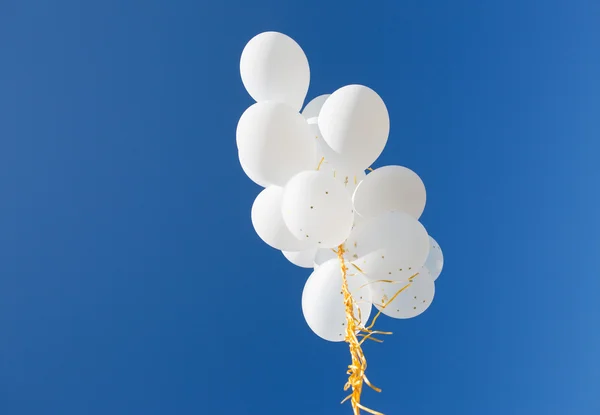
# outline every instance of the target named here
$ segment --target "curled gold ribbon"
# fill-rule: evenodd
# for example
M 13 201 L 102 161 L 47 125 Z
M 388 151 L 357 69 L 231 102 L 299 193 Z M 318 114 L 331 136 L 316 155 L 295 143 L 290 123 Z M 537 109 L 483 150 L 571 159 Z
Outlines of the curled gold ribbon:
M 385 415 L 380 412 L 367 408 L 360 403 L 363 384 L 366 383 L 369 387 L 377 392 L 381 392 L 381 389 L 372 385 L 366 375 L 367 361 L 362 349 L 362 345 L 366 340 L 370 340 L 381 343 L 380 339 L 373 337 L 375 335 L 391 335 L 391 332 L 375 331 L 373 328 L 383 309 L 388 305 L 401 293 L 411 285 L 412 281 L 419 273 L 414 274 L 408 279 L 408 283 L 398 290 L 392 298 L 384 304 L 380 305 L 380 309 L 371 322 L 369 326 L 365 327 L 362 323 L 360 313 L 360 309 L 358 309 L 358 319 L 354 313 L 354 305 L 356 304 L 349 290 L 347 279 L 347 275 L 348 268 L 345 263 L 344 257 L 345 249 L 343 244 L 338 247 L 336 252 L 340 263 L 342 279 L 342 290 L 346 316 L 346 327 L 345 342 L 348 343 L 351 357 L 351 363 L 348 367 L 348 380 L 344 387 L 344 392 L 352 388 L 352 393 L 345 398 L 342 403 L 350 400 L 354 415 L 360 415 L 360 411 L 362 410 L 373 415 Z M 361 273 L 364 273 L 360 268 L 353 264 L 350 264 Z M 395 281 L 387 280 L 376 281 L 377 282 L 393 283 Z
M 346 329 L 345 342 L 348 343 L 351 357 L 351 363 L 348 367 L 348 380 L 344 387 L 344 392 L 352 388 L 352 393 L 345 398 L 342 403 L 350 400 L 354 415 L 360 415 L 360 411 L 362 410 L 374 415 L 383 415 L 382 413 L 375 411 L 363 406 L 360 402 L 362 392 L 363 382 L 376 391 L 380 393 L 380 389 L 372 385 L 365 374 L 367 366 L 367 362 L 362 349 L 362 342 L 376 333 L 368 329 L 361 328 L 362 321 L 354 315 L 354 300 L 348 288 L 347 275 L 348 269 L 345 264 L 344 257 L 345 250 L 343 244 L 338 247 L 337 253 L 340 263 L 342 278 L 342 290 L 344 301 L 346 316 Z M 359 341 L 358 335 L 365 333 L 363 340 Z

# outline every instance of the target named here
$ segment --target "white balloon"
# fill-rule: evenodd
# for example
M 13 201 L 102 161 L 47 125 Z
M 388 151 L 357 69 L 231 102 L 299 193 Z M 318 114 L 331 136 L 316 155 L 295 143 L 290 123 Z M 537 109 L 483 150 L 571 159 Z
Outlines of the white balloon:
M 290 251 L 301 251 L 311 247 L 310 241 L 300 240 L 293 235 L 286 226 L 283 220 L 281 212 L 281 206 L 283 191 L 282 187 L 271 186 L 261 191 L 254 201 L 251 211 L 251 217 L 252 223 L 256 232 L 261 239 L 270 246 L 276 249 Z
M 360 224 L 364 223 L 367 219 L 364 218 L 357 214 L 355 210 L 354 217 L 354 227 L 358 226 Z
M 359 219 L 355 212 L 354 216 L 354 220 L 352 229 L 347 239 L 344 243 L 344 255 L 353 263 L 359 259 L 356 248 L 357 248 L 359 239 L 367 222 L 371 220 Z
M 416 219 L 420 217 L 425 207 L 426 199 L 426 192 L 424 184 L 418 175 L 408 168 L 400 166 L 385 166 L 372 171 L 358 186 L 353 196 L 354 208 L 359 215 L 367 218 L 376 216 L 382 213 L 390 211 L 404 211 Z
M 353 260 L 353 264 L 360 269 L 372 280 L 385 279 L 402 280 L 411 276 L 425 264 L 429 251 L 429 238 L 424 226 L 411 216 L 403 212 L 390 212 L 368 220 L 356 227 L 351 234 L 345 245 L 349 255 Z
M 435 293 L 435 285 L 427 269 L 423 267 L 417 276 L 412 279 L 412 281 L 406 280 L 392 283 L 388 282 L 376 282 L 369 284 L 374 305 L 384 314 L 390 317 L 398 319 L 406 319 L 416 317 L 425 311 L 432 303 Z M 396 296 L 396 295 L 404 286 L 406 288 Z
M 324 142 L 315 118 L 311 118 L 308 122 L 311 131 L 316 139 L 317 149 L 315 161 L 318 170 L 329 174 L 342 183 L 348 192 L 352 195 L 360 182 L 367 176 L 364 170 L 347 170 L 336 166 L 329 162 L 326 154 L 330 154 L 327 144 Z
M 306 322 L 313 332 L 323 339 L 334 342 L 344 341 L 346 330 L 346 316 L 342 290 L 342 276 L 339 262 L 336 258 L 327 262 L 314 271 L 306 282 L 302 295 L 302 309 Z M 348 273 L 347 278 L 349 290 L 355 302 L 354 313 L 356 317 L 359 316 L 363 327 L 368 320 L 371 312 L 371 294 L 365 278 L 359 274 Z
M 236 137 L 240 160 L 248 171 L 252 172 L 253 180 L 258 183 L 282 186 L 294 175 L 303 170 L 314 169 L 314 161 L 316 153 L 316 147 L 315 140 L 304 118 L 288 106 L 284 104 L 272 102 L 265 102 L 255 104 L 248 108 L 241 117 L 238 123 Z
M 335 169 L 336 167 L 331 162 L 331 160 L 339 160 L 339 158 L 333 150 L 328 145 L 324 140 L 318 124 L 318 117 L 314 117 L 307 120 L 309 126 L 312 133 L 316 140 L 316 156 L 315 161 L 316 165 L 319 170 Z M 340 164 L 343 168 L 348 169 L 348 165 Z
M 364 179 L 366 177 L 366 173 L 362 170 L 354 171 L 349 171 L 337 168 L 332 166 L 329 174 L 333 176 L 336 180 L 343 184 L 347 192 L 351 195 L 355 192 L 355 190 L 358 186 Z
M 351 232 L 354 215 L 350 196 L 340 182 L 322 172 L 312 170 L 301 172 L 293 177 L 286 185 L 283 192 L 282 205 L 283 220 L 293 235 L 317 245 L 321 248 L 333 248 L 343 243 Z
M 442 271 L 444 263 L 443 253 L 438 243 L 430 235 L 430 249 L 428 257 L 426 261 L 425 266 L 430 270 L 431 276 L 434 281 L 438 278 Z
M 331 163 L 327 160 L 323 151 L 323 144 L 322 146 L 323 139 L 317 123 L 317 118 L 315 117 L 307 120 L 308 127 L 311 132 L 311 136 L 315 141 L 315 149 L 316 149 L 314 161 L 314 167 L 319 170 L 322 168 L 329 168 Z
M 321 109 L 323 105 L 327 99 L 331 94 L 325 94 L 317 97 L 310 101 L 305 107 L 302 112 L 302 115 L 308 120 L 315 117 L 318 117 Z
M 337 259 L 338 257 L 336 250 L 332 248 L 321 248 L 318 249 L 314 258 L 314 267 L 315 269 L 332 259 Z M 349 258 L 344 258 L 347 260 Z
M 260 186 L 264 188 L 269 186 L 269 183 L 265 182 L 264 182 L 259 178 L 258 178 L 256 174 L 249 169 L 239 153 L 238 152 L 239 161 L 242 168 L 242 169 L 247 176 L 249 178 L 255 183 Z
M 308 90 L 310 81 L 310 70 L 307 58 L 300 46 L 292 39 L 286 35 L 276 32 L 264 32 L 251 39 L 245 47 L 242 53 L 240 63 L 240 72 L 244 86 L 252 98 L 258 102 L 271 101 L 286 103 L 296 111 L 300 111 Z
M 314 268 L 315 257 L 317 253 L 318 247 L 314 247 L 306 250 L 294 252 L 286 251 L 281 251 L 287 260 L 298 267 L 307 268 Z
M 334 92 L 325 102 L 319 114 L 318 123 L 324 139 L 332 153 L 328 158 L 331 163 L 347 170 L 365 170 L 379 157 L 387 142 L 390 127 L 389 114 L 383 101 L 376 92 L 369 88 L 361 85 L 350 85 L 341 88 Z
M 317 117 L 307 120 L 307 121 L 313 137 L 315 138 L 316 147 L 316 151 L 315 158 L 316 168 L 320 169 L 333 168 L 333 166 L 330 162 L 330 158 L 333 153 L 328 147 L 326 143 L 325 143 L 317 122 Z

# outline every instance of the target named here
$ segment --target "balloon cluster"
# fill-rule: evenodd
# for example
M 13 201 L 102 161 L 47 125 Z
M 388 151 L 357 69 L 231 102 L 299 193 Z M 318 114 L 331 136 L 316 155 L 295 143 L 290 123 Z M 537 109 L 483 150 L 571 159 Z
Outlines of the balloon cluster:
M 373 306 L 389 317 L 403 319 L 415 317 L 427 309 L 433 300 L 436 280 L 443 268 L 443 255 L 439 246 L 419 221 L 426 202 L 425 186 L 417 174 L 403 166 L 384 166 L 374 170 L 370 168 L 382 152 L 387 142 L 390 128 L 389 114 L 383 101 L 375 91 L 363 85 L 349 85 L 311 100 L 300 113 L 310 83 L 310 68 L 304 52 L 292 38 L 278 32 L 266 32 L 253 37 L 243 50 L 240 65 L 241 77 L 247 91 L 256 102 L 243 113 L 237 126 L 236 139 L 241 167 L 250 179 L 264 188 L 256 198 L 252 207 L 251 218 L 256 233 L 265 243 L 278 250 L 294 265 L 315 269 L 306 282 L 302 296 L 302 309 L 307 324 L 316 335 L 328 341 L 345 341 L 358 348 L 353 358 L 360 362 L 363 358 L 356 335 L 372 338 L 373 331 L 366 325 Z M 353 400 L 355 412 L 365 408 Z M 361 387 L 353 382 L 352 389 Z

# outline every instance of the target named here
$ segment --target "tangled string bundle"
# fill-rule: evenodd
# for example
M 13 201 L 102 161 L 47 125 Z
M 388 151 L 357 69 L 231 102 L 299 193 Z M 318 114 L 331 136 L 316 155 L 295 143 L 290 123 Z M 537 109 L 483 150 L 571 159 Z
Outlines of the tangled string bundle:
M 303 107 L 310 81 L 310 71 L 307 58 L 298 44 L 286 35 L 275 32 L 264 32 L 252 38 L 241 53 L 240 70 L 244 86 L 255 102 L 242 115 L 237 125 L 236 140 L 240 165 L 249 178 L 263 188 L 252 205 L 251 218 L 256 233 L 266 244 L 280 251 L 292 264 L 313 270 L 306 282 L 302 295 L 302 310 L 308 327 L 318 336 L 328 341 L 348 343 L 351 357 L 345 391 L 352 391 L 342 402 L 350 401 L 354 414 L 359 415 L 361 410 L 377 415 L 383 414 L 361 405 L 361 396 L 364 384 L 379 392 L 366 376 L 367 361 L 361 346 L 368 340 L 382 342 L 378 336 L 392 333 L 374 330 L 374 326 L 381 313 L 396 320 L 417 317 L 430 306 L 435 294 L 435 281 L 443 269 L 443 255 L 439 246 L 419 221 L 426 202 L 425 186 L 417 174 L 406 167 L 395 165 L 371 168 L 385 148 L 390 132 L 389 114 L 381 96 L 364 85 L 347 85 L 329 94 L 318 96 Z M 373 305 L 378 311 L 367 327 Z

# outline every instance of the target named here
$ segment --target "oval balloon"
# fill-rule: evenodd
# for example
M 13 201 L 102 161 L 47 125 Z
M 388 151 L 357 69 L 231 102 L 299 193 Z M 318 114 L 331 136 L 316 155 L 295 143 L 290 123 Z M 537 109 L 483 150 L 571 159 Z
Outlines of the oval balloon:
M 364 223 L 367 219 L 364 218 L 357 214 L 355 210 L 354 217 L 354 227 L 358 226 L 359 224 Z
M 315 169 L 319 170 L 322 169 L 331 168 L 330 164 L 323 149 L 323 139 L 317 123 L 317 118 L 311 118 L 307 123 L 312 136 L 315 141 L 315 146 L 316 150 L 314 162 Z
M 404 211 L 416 219 L 420 217 L 425 207 L 426 199 L 426 192 L 424 184 L 418 175 L 408 168 L 400 166 L 385 166 L 372 171 L 357 187 L 353 197 L 354 208 L 359 215 L 366 218 L 378 216 L 379 214 L 391 211 Z
M 322 248 L 331 248 L 336 247 L 345 241 L 352 228 L 354 214 L 350 196 L 340 182 L 322 172 L 312 170 L 301 172 L 288 181 L 283 191 L 282 208 L 283 219 L 292 234 Z
M 357 252 L 357 242 L 364 228 L 369 220 L 359 219 L 355 212 L 353 226 L 351 231 L 347 239 L 344 244 L 345 256 L 353 263 L 359 259 Z
M 378 279 L 382 278 L 400 280 L 410 276 L 424 265 L 429 252 L 429 238 L 427 232 L 421 223 L 405 212 L 390 212 L 368 220 L 356 227 L 351 234 L 346 243 L 346 249 L 354 264 L 371 279 Z
M 315 258 L 318 248 L 314 247 L 306 250 L 294 252 L 286 251 L 281 251 L 286 259 L 293 264 L 299 267 L 306 268 L 314 268 Z
M 330 163 L 327 154 L 330 154 L 326 144 L 323 139 L 317 123 L 313 122 L 314 118 L 309 121 L 309 127 L 311 131 L 316 139 L 316 145 L 317 149 L 315 161 L 317 169 L 333 176 L 337 180 L 342 183 L 348 192 L 352 195 L 360 182 L 367 176 L 364 170 L 355 170 L 351 171 L 340 168 Z
M 264 32 L 251 39 L 245 47 L 242 53 L 240 63 L 240 71 L 243 84 L 250 96 L 257 102 L 272 101 L 285 103 L 297 112 L 301 109 L 309 87 L 310 79 L 310 69 L 306 55 L 298 44 L 288 36 L 277 32 Z
M 261 239 L 270 246 L 276 249 L 290 251 L 301 251 L 311 247 L 310 241 L 302 240 L 298 239 L 291 233 L 285 224 L 281 212 L 281 205 L 283 193 L 283 189 L 276 186 L 270 186 L 259 193 L 254 202 L 251 211 L 251 218 L 253 226 L 256 232 Z
M 302 114 L 306 120 L 318 117 L 321 109 L 323 105 L 327 99 L 331 94 L 325 94 L 317 97 L 310 101 L 305 107 L 302 112 Z
M 236 137 L 240 158 L 257 183 L 282 186 L 293 176 L 299 172 L 305 170 L 314 169 L 314 161 L 316 153 L 316 147 L 315 140 L 304 118 L 285 104 L 269 102 L 255 104 L 248 108 L 241 117 L 238 123 Z
M 331 175 L 338 181 L 343 185 L 347 192 L 351 195 L 354 193 L 358 186 L 364 179 L 367 176 L 363 170 L 353 171 L 348 171 L 332 166 L 329 174 Z
M 426 261 L 425 266 L 430 270 L 431 276 L 434 281 L 438 278 L 442 271 L 444 263 L 443 253 L 439 245 L 434 238 L 430 237 L 430 249 L 428 257 Z
M 334 92 L 324 103 L 319 115 L 318 123 L 324 139 L 332 153 L 328 158 L 332 164 L 347 170 L 365 170 L 379 157 L 387 142 L 390 127 L 389 114 L 383 101 L 376 92 L 366 86 L 358 85 L 350 85 L 341 88 Z
M 390 317 L 398 319 L 406 319 L 415 317 L 423 313 L 432 303 L 435 293 L 435 285 L 427 269 L 423 267 L 420 271 L 418 275 L 411 280 L 400 281 L 392 283 L 386 282 L 376 282 L 369 285 L 374 305 L 384 314 Z
M 253 172 L 249 169 L 239 153 L 238 152 L 238 156 L 240 164 L 242 168 L 242 169 L 249 179 L 251 180 L 258 185 L 264 188 L 268 187 L 270 183 L 264 182 Z
M 345 340 L 346 328 L 346 316 L 342 290 L 342 276 L 339 262 L 336 258 L 325 263 L 313 272 L 306 282 L 302 295 L 302 309 L 305 320 L 313 332 L 323 339 L 334 342 L 340 342 Z M 360 316 L 363 327 L 368 320 L 371 312 L 371 294 L 365 278 L 359 274 L 347 276 L 348 288 L 355 302 L 354 313 L 356 317 Z
M 314 267 L 315 269 L 332 259 L 337 259 L 338 257 L 336 250 L 332 248 L 321 248 L 317 250 L 314 260 Z

